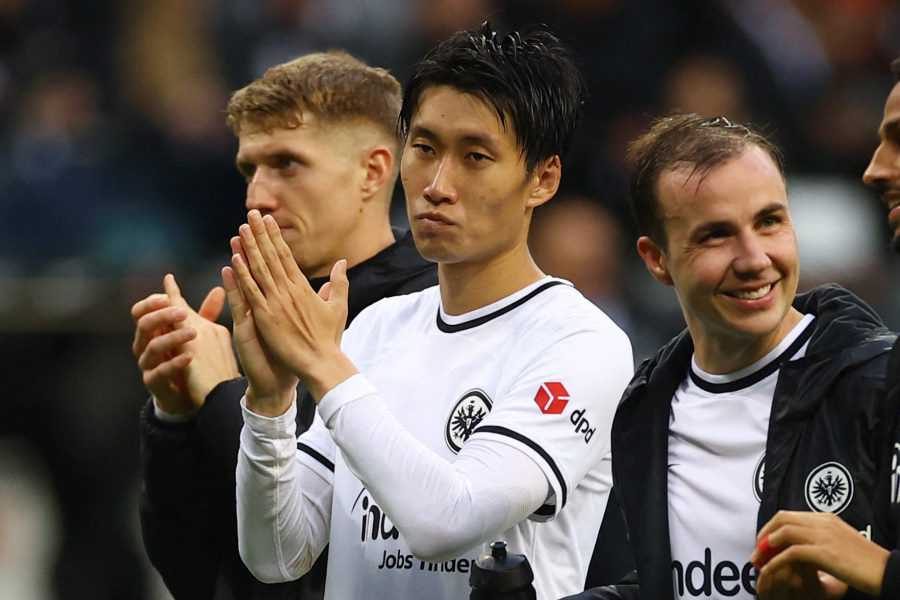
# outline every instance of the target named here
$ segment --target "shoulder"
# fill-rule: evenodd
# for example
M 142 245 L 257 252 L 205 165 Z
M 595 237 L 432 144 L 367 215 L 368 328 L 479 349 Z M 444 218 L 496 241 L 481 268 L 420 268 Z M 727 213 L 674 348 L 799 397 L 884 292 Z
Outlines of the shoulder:
M 531 330 L 537 333 L 552 334 L 556 336 L 566 336 L 578 333 L 600 336 L 610 344 L 630 344 L 627 334 L 607 315 L 597 306 L 586 298 L 568 282 L 560 279 L 551 279 L 546 290 L 536 295 L 532 304 L 518 318 L 528 321 Z

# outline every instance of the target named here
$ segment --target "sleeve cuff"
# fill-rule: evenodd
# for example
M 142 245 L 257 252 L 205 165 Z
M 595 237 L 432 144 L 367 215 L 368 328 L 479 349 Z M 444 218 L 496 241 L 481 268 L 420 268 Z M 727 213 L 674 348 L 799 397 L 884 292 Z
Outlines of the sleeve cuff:
M 286 435 L 294 436 L 296 425 L 297 404 L 295 391 L 293 400 L 286 412 L 276 417 L 268 417 L 252 412 L 246 405 L 246 395 L 242 396 L 240 403 L 245 427 L 246 427 L 255 434 L 260 434 L 267 437 L 276 438 Z
M 318 411 L 326 426 L 330 426 L 331 420 L 341 408 L 349 403 L 367 396 L 377 394 L 377 389 L 361 374 L 355 374 L 339 384 L 324 395 L 318 404 Z
M 888 599 L 893 599 L 900 598 L 900 550 L 893 550 L 890 554 L 886 566 L 882 586 L 881 598 Z
M 155 397 L 151 397 L 152 399 L 154 416 L 161 422 L 169 424 L 184 424 L 194 420 L 199 410 L 199 409 L 190 410 L 190 412 L 178 414 L 166 412 L 160 408 Z

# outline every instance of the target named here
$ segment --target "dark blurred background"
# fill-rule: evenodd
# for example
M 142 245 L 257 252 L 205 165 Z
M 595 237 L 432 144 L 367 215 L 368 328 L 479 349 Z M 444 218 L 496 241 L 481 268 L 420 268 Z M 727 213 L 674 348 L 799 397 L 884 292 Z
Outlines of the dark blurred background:
M 564 162 L 564 190 L 536 213 L 531 247 L 545 271 L 571 280 L 631 334 L 637 363 L 684 326 L 673 293 L 649 278 L 634 251 L 635 233 L 625 201 L 624 145 L 658 113 L 679 110 L 754 122 L 786 149 L 791 204 L 801 248 L 802 289 L 826 280 L 837 280 L 870 302 L 893 328 L 900 328 L 900 272 L 888 255 L 886 218 L 874 195 L 860 183 L 891 84 L 887 63 L 900 53 L 900 5 L 886 0 L 113 0 L 0 0 L 0 357 L 4 386 L 0 399 L 0 597 L 24 599 L 89 598 L 165 599 L 167 595 L 143 555 L 137 531 L 137 410 L 146 397 L 131 351 L 130 304 L 160 287 L 163 274 L 174 271 L 189 301 L 196 305 L 217 281 L 230 253 L 227 241 L 244 219 L 244 183 L 232 165 L 236 142 L 223 123 L 228 94 L 260 75 L 266 67 L 309 51 L 341 47 L 405 80 L 415 60 L 439 38 L 489 19 L 500 30 L 544 22 L 574 48 L 589 82 L 591 94 L 574 150 Z M 400 226 L 405 220 L 399 192 L 394 216 Z

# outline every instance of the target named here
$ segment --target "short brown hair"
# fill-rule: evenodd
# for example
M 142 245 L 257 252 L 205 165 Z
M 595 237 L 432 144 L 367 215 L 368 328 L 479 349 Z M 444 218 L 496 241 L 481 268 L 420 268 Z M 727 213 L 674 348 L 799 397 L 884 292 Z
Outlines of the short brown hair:
M 783 177 L 784 173 L 781 151 L 773 142 L 746 125 L 733 122 L 724 117 L 709 119 L 696 114 L 676 114 L 655 119 L 648 131 L 633 141 L 629 147 L 627 157 L 631 170 L 628 195 L 631 206 L 640 234 L 650 236 L 660 247 L 665 247 L 667 242 L 659 200 L 657 196 L 657 186 L 660 176 L 666 171 L 683 166 L 693 167 L 693 172 L 703 176 L 717 166 L 738 155 L 751 145 L 757 146 L 770 155 Z
M 397 122 L 401 100 L 401 85 L 386 69 L 372 67 L 343 51 L 330 51 L 305 55 L 269 68 L 263 76 L 233 94 L 227 106 L 227 123 L 238 136 L 241 132 L 270 131 L 276 128 L 296 128 L 302 123 L 304 113 L 309 113 L 326 122 L 360 119 L 368 121 L 378 126 L 394 138 L 398 139 Z

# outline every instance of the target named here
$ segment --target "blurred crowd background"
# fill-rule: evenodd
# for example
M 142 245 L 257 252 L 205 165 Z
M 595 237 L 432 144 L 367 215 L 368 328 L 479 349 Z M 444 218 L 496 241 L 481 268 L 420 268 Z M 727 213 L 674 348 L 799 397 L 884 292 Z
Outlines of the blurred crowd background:
M 885 98 L 892 85 L 887 63 L 900 53 L 900 5 L 885 0 L 0 0 L 0 365 L 5 379 L 0 399 L 0 598 L 167 598 L 142 552 L 137 531 L 137 410 L 146 397 L 131 351 L 130 304 L 160 287 L 163 274 L 175 272 L 189 301 L 196 305 L 218 280 L 230 253 L 227 242 L 244 218 L 244 184 L 234 167 L 235 140 L 224 124 L 224 108 L 230 93 L 261 74 L 266 67 L 309 51 L 341 47 L 405 80 L 418 56 L 447 34 L 489 20 L 501 31 L 543 22 L 573 47 L 589 82 L 590 95 L 574 149 L 565 161 L 563 191 L 535 214 L 532 249 L 545 271 L 571 280 L 632 336 L 636 364 L 684 326 L 673 292 L 650 279 L 634 251 L 635 232 L 627 208 L 623 159 L 626 143 L 656 115 L 678 110 L 753 122 L 785 147 L 791 204 L 801 249 L 802 290 L 822 281 L 838 281 L 870 302 L 893 328 L 900 328 L 900 271 L 888 254 L 886 213 L 859 180 L 874 147 Z M 394 220 L 406 224 L 398 190 Z

